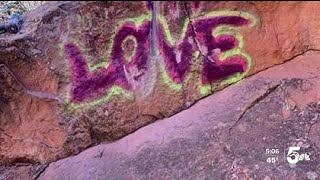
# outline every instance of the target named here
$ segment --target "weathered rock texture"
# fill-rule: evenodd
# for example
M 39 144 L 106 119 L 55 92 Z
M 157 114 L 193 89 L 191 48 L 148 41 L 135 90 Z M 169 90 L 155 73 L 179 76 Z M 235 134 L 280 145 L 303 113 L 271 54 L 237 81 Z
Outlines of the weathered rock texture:
M 20 33 L 15 35 L 0 34 L 0 63 L 9 67 L 25 86 L 15 80 L 8 72 L 3 70 L 0 88 L 0 164 L 8 164 L 16 162 L 33 163 L 46 163 L 75 154 L 102 141 L 113 141 L 133 132 L 141 127 L 163 118 L 171 116 L 193 105 L 196 101 L 246 77 L 302 54 L 310 50 L 318 50 L 320 45 L 319 22 L 319 12 L 320 4 L 316 2 L 163 2 L 159 3 L 135 2 L 51 2 L 26 15 L 26 21 Z M 221 108 L 229 107 L 229 111 L 236 111 L 235 107 L 242 107 L 241 103 L 234 100 L 226 102 L 231 105 L 216 106 L 220 100 L 211 97 L 213 109 L 206 109 L 202 115 L 212 120 L 212 127 L 221 124 L 225 121 L 236 122 L 238 117 L 229 117 L 228 112 L 219 118 L 209 115 Z M 245 123 L 236 125 L 241 126 L 250 134 L 243 135 L 241 131 L 233 130 L 230 137 L 255 135 L 256 129 Z M 247 138 L 228 139 L 230 145 L 249 140 Z M 280 71 L 274 71 L 273 76 L 282 76 L 294 77 Z M 169 135 L 173 132 L 161 131 L 161 127 L 156 133 Z M 219 166 L 223 171 L 230 163 L 228 158 L 228 163 Z M 297 115 L 283 112 L 288 117 L 293 118 Z M 314 125 L 310 132 L 317 135 Z M 143 141 L 141 134 L 135 141 Z M 302 72 L 298 67 L 294 73 Z M 230 94 L 223 98 L 234 98 Z M 259 126 L 264 123 L 263 117 Z M 186 145 L 190 142 L 183 140 Z M 193 117 L 196 124 L 197 117 Z M 310 71 L 305 67 L 306 73 Z M 182 123 L 188 127 L 187 122 Z
M 50 164 L 38 179 L 45 180 L 76 179 L 82 180 L 89 179 L 308 179 L 319 178 L 320 172 L 319 133 L 316 129 L 320 123 L 320 106 L 319 102 L 320 94 L 320 55 L 309 55 L 297 58 L 292 61 L 265 71 L 249 78 L 236 85 L 231 86 L 198 102 L 192 107 L 171 117 L 144 127 L 116 142 L 98 145 L 87 150 L 74 157 L 70 157 Z M 302 148 L 301 152 L 308 153 L 311 161 L 302 161 L 291 167 L 285 158 L 285 150 L 291 146 L 298 146 Z M 267 149 L 277 148 L 280 150 L 277 164 L 271 164 L 267 162 L 269 156 L 265 155 Z

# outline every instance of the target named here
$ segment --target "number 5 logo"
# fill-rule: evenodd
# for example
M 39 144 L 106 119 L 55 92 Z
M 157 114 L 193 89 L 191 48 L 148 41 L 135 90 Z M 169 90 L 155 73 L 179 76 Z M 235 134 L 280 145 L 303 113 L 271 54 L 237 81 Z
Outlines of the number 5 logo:
M 299 153 L 295 151 L 299 151 L 300 149 L 300 147 L 289 147 L 288 153 L 287 156 L 287 161 L 291 164 L 296 164 L 299 160 Z

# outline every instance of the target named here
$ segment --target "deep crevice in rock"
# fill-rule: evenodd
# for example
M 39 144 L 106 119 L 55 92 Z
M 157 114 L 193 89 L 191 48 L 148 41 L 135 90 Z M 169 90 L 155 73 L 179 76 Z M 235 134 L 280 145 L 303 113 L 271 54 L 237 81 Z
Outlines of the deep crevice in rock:
M 184 105 L 183 107 L 178 109 L 179 112 L 173 114 L 169 116 L 162 115 L 158 117 L 153 115 L 146 114 L 142 114 L 142 116 L 150 116 L 151 118 L 155 118 L 155 120 L 159 120 L 172 117 L 173 116 L 180 113 L 185 110 L 189 109 L 190 108 L 196 103 L 206 97 L 211 95 L 213 93 L 211 87 L 211 93 L 208 95 L 198 99 L 194 101 L 194 102 L 187 106 Z M 262 100 L 266 97 L 279 86 L 279 84 L 272 87 L 266 91 L 263 95 L 259 97 L 249 105 L 246 109 L 240 116 L 234 125 L 236 125 L 243 115 L 256 104 Z M 281 65 L 294 59 L 299 56 L 301 56 L 310 51 L 320 51 L 320 50 L 314 49 L 308 49 L 304 51 L 303 52 L 283 61 L 282 63 L 276 64 L 267 68 L 260 70 L 259 71 L 247 76 L 246 78 L 247 78 L 256 74 L 267 70 L 278 65 Z M 189 10 L 187 6 L 187 2 L 184 2 L 184 6 L 189 20 L 189 23 L 191 26 L 193 34 L 193 40 L 199 51 L 202 57 L 203 56 L 205 55 L 202 53 L 196 38 L 196 32 L 192 23 L 192 21 Z M 184 81 L 182 85 L 183 89 L 183 99 L 185 102 L 185 86 Z M 221 90 L 231 85 L 224 87 L 221 89 L 214 92 L 215 93 Z M 134 130 L 133 132 L 126 135 L 122 137 L 122 138 L 131 134 L 135 132 Z M 29 57 L 23 52 L 22 54 L 26 57 Z M 278 37 L 276 33 L 275 33 L 277 40 L 278 41 Z M 138 131 L 141 127 L 137 129 Z M 279 42 L 276 43 L 278 43 L 279 46 Z
M 261 73 L 269 69 L 274 67 L 279 66 L 286 63 L 291 61 L 292 60 L 293 60 L 298 57 L 301 56 L 305 55 L 306 53 L 311 51 L 315 51 L 319 52 L 320 50 L 314 49 L 309 49 L 305 51 L 287 59 L 283 61 L 284 62 L 280 64 L 276 64 L 270 67 L 269 67 L 257 72 L 250 75 L 249 75 L 243 79 L 241 81 L 246 79 L 250 77 L 259 73 Z M 169 118 L 179 113 L 181 113 L 181 112 L 190 108 L 194 105 L 199 101 L 200 101 L 205 98 L 218 92 L 223 90 L 228 87 L 234 85 L 232 84 L 231 84 L 219 90 L 213 92 L 213 94 L 211 94 L 205 96 L 201 98 L 200 98 L 193 103 L 187 108 L 183 109 L 183 110 L 170 116 L 165 117 L 165 118 Z
M 44 173 L 47 168 L 49 165 L 49 163 L 45 164 L 41 167 L 40 168 L 37 172 L 32 178 L 32 180 L 36 180 L 40 177 L 42 173 Z

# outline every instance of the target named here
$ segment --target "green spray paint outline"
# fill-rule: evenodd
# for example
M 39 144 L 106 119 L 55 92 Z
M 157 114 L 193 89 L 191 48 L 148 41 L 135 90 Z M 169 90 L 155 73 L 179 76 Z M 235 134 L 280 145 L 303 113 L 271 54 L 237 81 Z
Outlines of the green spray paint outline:
M 137 50 L 137 43 L 138 45 L 136 38 L 134 36 L 130 35 L 126 37 L 123 41 L 121 45 L 121 48 L 124 49 L 124 47 L 123 47 L 126 41 L 132 40 L 134 44 L 134 48 L 132 54 L 130 55 L 126 55 L 125 53 L 124 57 L 125 59 L 129 64 L 132 60 L 132 59 L 134 56 Z
M 108 67 L 110 63 L 108 59 L 110 59 L 110 56 L 113 45 L 114 33 L 113 33 L 110 39 L 111 42 L 107 44 L 107 49 L 102 56 L 106 58 L 100 59 L 101 62 L 97 63 L 93 63 L 91 60 L 91 58 L 88 58 L 86 55 L 88 69 L 92 72 L 96 71 L 98 69 L 102 68 L 106 68 Z M 89 22 L 89 26 L 91 26 L 92 26 L 92 24 L 90 25 L 91 21 L 92 18 L 88 17 L 91 15 L 86 15 L 82 16 L 77 13 L 77 23 L 82 23 L 87 24 L 88 20 Z M 82 49 L 86 49 L 84 45 L 77 39 L 73 39 L 72 42 L 78 42 L 77 45 Z M 79 26 L 78 24 L 77 31 L 80 31 Z M 78 16 L 79 15 L 79 18 Z
M 234 27 L 230 25 L 223 25 L 218 27 L 214 30 L 213 35 L 217 35 L 227 34 L 232 35 L 239 41 L 238 47 L 234 48 L 233 49 L 223 53 L 220 56 L 220 60 L 224 60 L 235 55 L 241 55 L 245 58 L 248 63 L 247 70 L 239 76 L 239 73 L 228 78 L 220 82 L 221 85 L 230 84 L 234 83 L 242 79 L 248 72 L 251 68 L 252 64 L 252 60 L 250 56 L 246 53 L 241 51 L 244 45 L 244 40 L 238 29 L 242 27 Z M 257 20 L 254 16 L 249 13 L 238 11 L 213 11 L 215 12 L 210 12 L 204 17 L 199 17 L 194 19 L 194 21 L 206 19 L 215 17 L 224 16 L 238 16 L 242 17 L 251 21 L 246 27 L 253 27 L 257 24 Z M 160 25 L 162 25 L 165 33 L 166 38 L 172 47 L 174 45 L 181 39 L 185 38 L 187 29 L 189 25 L 190 21 L 186 19 L 180 34 L 180 38 L 177 40 L 173 37 L 170 31 L 168 23 L 165 17 L 160 15 L 159 17 Z M 167 72 L 163 64 L 162 65 L 161 71 L 162 73 L 162 77 L 165 83 L 172 89 L 176 91 L 180 91 L 182 89 L 182 85 L 174 82 L 170 77 Z M 198 85 L 199 91 L 201 95 L 208 95 L 211 91 L 211 85 L 204 85 L 200 83 Z M 233 33 L 229 31 L 225 32 L 225 28 L 233 30 Z M 186 80 L 190 78 L 187 76 Z
M 126 97 L 124 98 L 133 99 L 133 93 L 122 88 L 122 87 L 114 85 L 114 86 L 109 89 L 106 93 L 106 95 L 96 100 L 89 102 L 80 103 L 80 104 L 75 103 L 71 103 L 68 108 L 69 111 L 73 111 L 83 107 L 87 107 L 92 108 L 97 106 L 103 103 L 105 103 L 109 102 L 112 98 L 114 96 L 124 95 Z
M 116 33 L 113 33 L 110 39 L 111 41 L 109 47 L 106 52 L 107 56 L 106 54 L 107 58 L 111 53 L 112 49 L 114 45 L 114 39 L 116 35 L 117 32 L 122 28 L 125 23 L 132 22 L 135 24 L 135 27 L 140 27 L 146 19 L 147 20 L 151 20 L 151 14 L 143 14 L 139 16 L 134 18 L 128 18 L 124 19 L 117 23 L 117 26 L 114 31 Z M 90 62 L 89 67 L 90 71 L 94 71 L 100 68 L 107 68 L 110 64 L 110 60 L 109 62 L 106 58 L 103 62 L 95 64 L 91 64 Z
M 185 37 L 187 30 L 187 28 L 189 24 L 189 20 L 187 18 L 185 21 L 181 30 L 180 37 L 178 40 L 173 37 L 170 31 L 170 29 L 167 21 L 165 17 L 166 16 L 159 15 L 158 18 L 159 21 L 161 26 L 163 27 L 165 36 L 166 37 L 165 39 L 169 42 L 170 46 L 175 46 L 177 42 Z M 161 73 L 163 81 L 166 85 L 170 88 L 175 91 L 181 91 L 183 87 L 183 85 L 175 82 L 172 79 L 169 75 L 163 62 L 161 62 Z M 191 78 L 189 77 L 185 78 L 187 79 Z M 190 76 L 189 74 L 188 76 Z
M 219 86 L 222 86 L 234 83 L 244 78 L 247 73 L 248 73 L 252 66 L 252 58 L 246 53 L 242 51 L 242 50 L 244 46 L 244 39 L 240 32 L 239 32 L 238 28 L 224 25 L 216 28 L 212 33 L 214 37 L 218 38 L 219 36 L 226 35 L 232 35 L 236 39 L 238 43 L 237 47 L 222 53 L 219 56 L 220 60 L 223 61 L 230 57 L 237 56 L 243 56 L 247 63 L 247 67 L 246 71 L 242 73 L 238 73 L 234 75 L 229 76 L 228 78 L 219 82 Z M 203 96 L 210 94 L 212 90 L 210 84 L 208 85 L 204 85 L 200 83 L 199 82 L 198 86 L 200 94 Z M 198 80 L 201 81 L 201 79 Z
M 244 43 L 244 38 L 241 34 L 239 30 L 245 27 L 253 27 L 257 25 L 258 21 L 256 17 L 249 13 L 244 12 L 240 11 L 216 11 L 214 12 L 209 12 L 206 17 L 201 17 L 194 19 L 197 20 L 201 20 L 214 17 L 223 16 L 239 16 L 250 20 L 250 24 L 246 26 L 242 27 L 237 27 L 230 25 L 223 25 L 216 27 L 212 33 L 213 36 L 217 38 L 218 37 L 222 35 L 231 35 L 236 38 L 238 42 L 238 46 L 230 50 L 220 54 L 219 57 L 221 61 L 223 61 L 228 58 L 234 56 L 243 56 L 244 58 L 247 62 L 247 67 L 246 71 L 242 73 L 238 73 L 229 77 L 226 79 L 221 81 L 219 84 L 220 87 L 223 86 L 232 84 L 239 81 L 245 77 L 250 70 L 252 66 L 252 59 L 249 54 L 243 51 Z M 205 96 L 211 93 L 215 89 L 212 89 L 210 84 L 208 85 L 204 85 L 200 82 L 197 87 L 198 87 L 199 91 L 202 96 Z M 199 81 L 201 81 L 200 78 Z
M 88 59 L 92 59 L 90 58 L 88 58 L 85 54 L 85 58 L 86 58 L 88 62 L 87 63 L 88 69 L 92 72 L 93 72 L 101 68 L 106 68 L 110 65 L 110 61 L 108 60 L 111 53 L 112 48 L 114 44 L 114 38 L 116 35 L 116 33 L 125 23 L 132 22 L 134 23 L 136 27 L 138 27 L 142 25 L 142 24 L 145 20 L 149 20 L 151 19 L 151 15 L 149 14 L 143 14 L 139 16 L 132 18 L 128 18 L 124 19 L 117 23 L 115 30 L 110 39 L 110 43 L 107 44 L 109 44 L 107 50 L 103 55 L 103 56 L 107 58 L 104 58 L 100 60 L 102 61 L 98 63 L 94 63 Z M 85 47 L 79 40 L 72 38 L 72 42 L 76 42 L 77 46 L 81 48 L 82 49 L 86 49 Z M 85 18 L 81 18 L 83 22 L 84 19 Z
M 133 99 L 134 95 L 134 93 L 124 89 L 122 87 L 115 85 L 114 85 L 105 93 L 107 94 L 98 99 L 90 102 L 76 103 L 70 103 L 70 92 L 71 94 L 70 90 L 68 94 L 69 99 L 67 99 L 67 102 L 69 102 L 68 109 L 70 111 L 74 111 L 82 107 L 93 108 L 103 103 L 107 103 L 111 100 L 113 96 L 117 96 L 124 95 L 126 98 Z M 150 20 L 151 18 L 150 14 L 144 14 L 136 18 L 128 18 L 123 20 L 118 23 L 118 28 L 116 28 L 114 32 L 117 32 L 125 23 L 132 22 L 134 23 L 136 27 L 140 27 L 145 20 Z M 88 68 L 90 72 L 91 73 L 95 71 L 99 68 L 102 67 L 106 68 L 109 66 L 110 62 L 102 62 L 97 64 L 93 66 L 90 66 L 90 62 L 87 62 Z M 111 38 L 111 47 L 115 46 L 114 45 L 114 38 L 116 33 L 114 33 L 112 37 Z M 110 53 L 112 48 L 110 48 L 109 53 Z
M 248 66 L 247 71 L 238 77 L 233 76 L 225 80 L 221 81 L 220 85 L 231 84 L 240 80 L 247 74 L 250 69 L 252 65 L 252 60 L 250 56 L 246 53 L 241 51 L 244 45 L 243 37 L 240 33 L 238 29 L 242 28 L 223 25 L 218 27 L 214 30 L 213 35 L 218 35 L 227 34 L 227 32 L 224 32 L 220 29 L 226 28 L 236 30 L 228 33 L 235 33 L 234 36 L 239 42 L 238 47 L 223 53 L 220 56 L 221 60 L 224 60 L 231 56 L 238 55 L 244 56 L 248 62 Z M 113 96 L 120 95 L 124 95 L 128 98 L 133 97 L 133 93 L 122 88 L 122 87 L 113 85 L 106 93 L 106 95 L 96 100 L 89 102 L 79 103 L 73 103 L 69 104 L 69 110 L 75 110 L 81 107 L 94 107 L 101 104 L 110 101 Z M 247 27 L 252 27 L 256 25 L 257 19 L 252 15 L 248 13 L 239 11 L 216 11 L 207 13 L 206 17 L 200 17 L 193 20 L 198 20 L 221 16 L 238 16 L 243 17 L 252 21 Z M 186 19 L 180 34 L 180 39 L 176 40 L 172 35 L 169 28 L 167 21 L 164 16 L 160 15 L 159 17 L 160 25 L 162 25 L 165 32 L 166 38 L 172 46 L 185 37 L 188 25 L 189 25 L 190 21 Z M 144 14 L 140 16 L 135 18 L 128 18 L 123 20 L 119 22 L 115 31 L 116 32 L 126 23 L 130 22 L 130 21 L 134 23 L 136 27 L 140 27 L 145 20 L 151 20 L 151 14 Z M 164 82 L 173 90 L 178 91 L 182 89 L 182 85 L 176 83 L 171 79 L 166 70 L 163 63 L 162 64 L 161 71 Z M 92 72 L 101 67 L 107 68 L 111 62 L 103 62 L 93 65 L 89 62 L 87 62 L 88 68 L 90 72 Z M 200 82 L 199 92 L 203 95 L 210 92 L 207 90 L 211 91 L 211 85 L 202 85 Z M 113 47 L 114 43 L 115 32 L 111 38 L 110 46 Z M 200 52 L 196 51 L 194 54 L 196 59 L 200 58 Z M 187 75 L 186 82 L 191 78 L 191 75 Z M 105 52 L 110 54 L 112 48 Z M 68 98 L 67 102 L 70 102 Z

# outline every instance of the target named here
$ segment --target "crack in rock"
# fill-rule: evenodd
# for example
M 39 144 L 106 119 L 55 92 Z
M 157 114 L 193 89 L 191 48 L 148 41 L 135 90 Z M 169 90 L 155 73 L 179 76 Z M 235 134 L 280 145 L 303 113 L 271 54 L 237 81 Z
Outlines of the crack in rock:
M 258 97 L 248 105 L 245 109 L 240 115 L 236 122 L 230 127 L 229 132 L 230 133 L 233 128 L 237 125 L 242 118 L 246 112 L 247 112 L 257 104 L 261 102 L 264 99 L 270 94 L 276 90 L 281 84 L 282 83 L 278 83 L 268 88 L 263 94 Z
M 196 33 L 195 29 L 193 25 L 193 23 L 191 19 L 192 19 L 188 8 L 187 6 L 187 2 L 184 2 L 184 7 L 187 14 L 187 18 L 189 19 L 189 23 L 191 26 L 192 31 L 193 35 L 193 40 L 195 44 L 197 47 L 197 48 L 202 56 L 206 56 L 207 55 L 203 55 L 205 54 L 201 51 L 200 46 L 197 40 L 196 39 Z
M 38 179 L 41 175 L 41 173 L 42 175 L 44 171 L 45 173 L 45 171 L 49 165 L 51 163 L 48 163 L 43 166 L 41 167 L 40 168 L 32 178 L 32 180 L 38 180 Z

